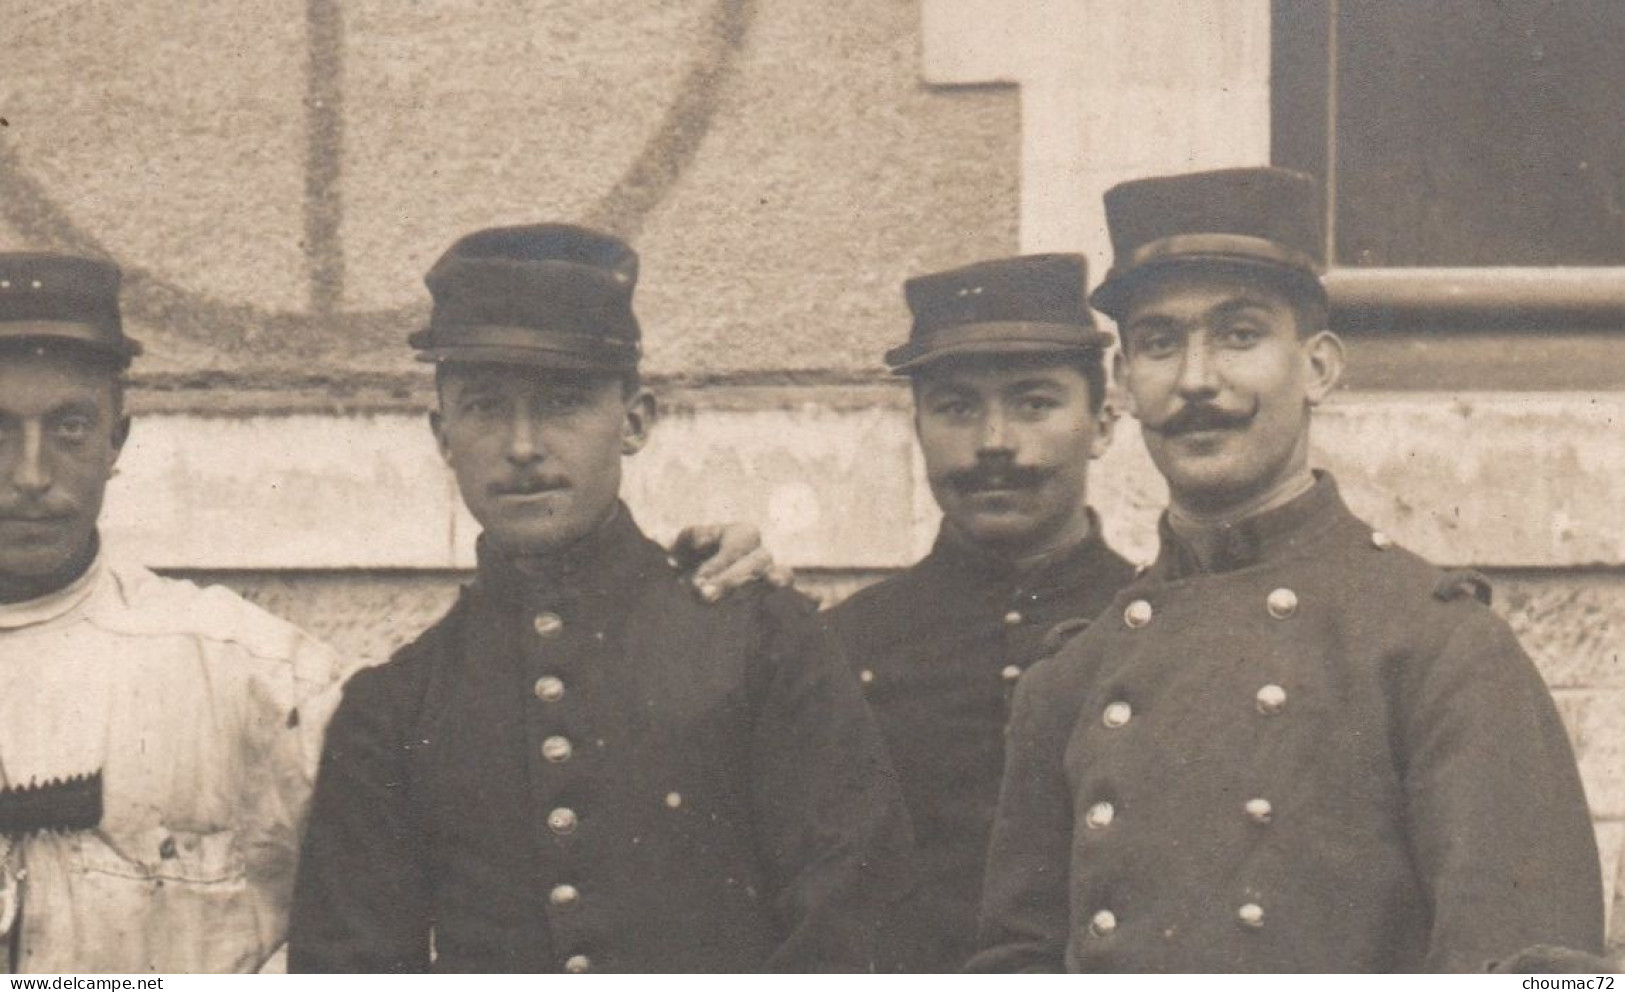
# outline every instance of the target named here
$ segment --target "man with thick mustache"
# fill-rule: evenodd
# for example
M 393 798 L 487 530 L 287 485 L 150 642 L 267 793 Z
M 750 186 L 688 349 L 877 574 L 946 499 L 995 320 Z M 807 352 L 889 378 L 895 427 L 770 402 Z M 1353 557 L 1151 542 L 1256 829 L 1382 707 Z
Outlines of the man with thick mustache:
M 411 337 L 422 358 L 435 362 L 439 401 L 431 427 L 468 507 L 482 526 L 477 576 L 450 613 L 385 665 L 355 676 L 330 727 L 298 879 L 289 967 L 309 971 L 848 971 L 872 968 L 876 918 L 908 885 L 911 855 L 907 818 L 878 732 L 846 663 L 809 601 L 790 591 L 747 586 L 716 605 L 702 604 L 617 499 L 622 460 L 645 445 L 655 401 L 638 380 L 639 328 L 631 307 L 638 257 L 617 238 L 557 223 L 483 231 L 458 240 L 426 277 L 435 303 L 429 327 Z
M 104 261 L 48 254 L 0 253 L 0 972 L 229 972 L 258 970 L 282 943 L 300 827 L 340 666 L 331 650 L 229 592 L 156 576 L 105 541 L 97 528 L 104 492 L 131 427 L 123 406 L 122 372 L 141 348 L 123 333 L 118 304 L 119 269 Z
M 1078 255 L 1039 255 L 991 261 L 911 279 L 904 290 L 915 319 L 908 341 L 885 356 L 895 373 L 911 379 L 916 431 L 934 496 L 944 515 L 932 552 L 911 568 L 852 597 L 832 612 L 834 622 L 881 725 L 902 782 L 923 859 L 922 886 L 897 923 L 894 968 L 918 972 L 958 971 L 973 951 L 980 882 L 1003 765 L 1003 735 L 1013 688 L 1028 666 L 1049 651 L 1055 626 L 1080 627 L 1097 614 L 1132 576 L 1133 568 L 1107 546 L 1085 496 L 1089 462 L 1105 450 L 1111 424 L 1104 406 L 1104 351 L 1111 337 L 1096 329 L 1087 306 L 1085 260 Z
M 1175 971 L 1475 971 L 1536 944 L 1600 951 L 1602 910 L 1597 850 L 1570 744 L 1544 683 L 1504 622 L 1487 608 L 1488 586 L 1473 574 L 1438 570 L 1351 515 L 1330 475 L 1309 469 L 1310 415 L 1338 383 L 1344 346 L 1329 330 L 1320 272 L 1318 189 L 1310 177 L 1275 169 L 1242 169 L 1128 182 L 1105 194 L 1116 263 L 1091 301 L 1119 323 L 1118 376 L 1170 495 L 1155 567 L 1121 592 L 1099 621 L 1022 680 L 1012 719 L 1007 770 L 987 869 L 978 970 Z

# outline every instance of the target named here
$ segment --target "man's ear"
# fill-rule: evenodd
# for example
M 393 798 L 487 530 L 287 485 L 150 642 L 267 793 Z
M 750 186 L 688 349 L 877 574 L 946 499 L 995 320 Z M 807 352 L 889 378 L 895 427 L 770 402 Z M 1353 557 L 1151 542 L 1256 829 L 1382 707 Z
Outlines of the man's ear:
M 428 420 L 431 431 L 435 438 L 439 453 L 443 460 L 450 464 L 450 453 L 448 441 L 446 435 L 446 426 L 442 414 L 437 410 L 431 410 L 428 415 Z
M 1303 343 L 1304 357 L 1307 365 L 1306 400 L 1311 407 L 1317 405 L 1329 395 L 1339 382 L 1345 366 L 1345 352 L 1343 342 L 1336 334 L 1328 330 L 1322 330 L 1309 338 Z
M 1108 389 L 1108 396 L 1092 415 L 1094 423 L 1094 433 L 1089 452 L 1090 459 L 1098 459 L 1109 450 L 1113 437 L 1115 424 L 1118 418 Z
M 626 399 L 622 430 L 621 448 L 623 455 L 633 455 L 641 451 L 646 444 L 656 418 L 656 401 L 651 391 L 640 387 L 635 393 Z
M 117 474 L 117 464 L 131 429 L 132 421 L 130 415 L 123 415 L 113 427 L 110 438 L 111 446 L 108 461 L 108 467 L 109 477 Z
M 1138 412 L 1132 391 L 1129 387 L 1130 372 L 1124 351 L 1120 348 L 1113 353 L 1112 364 L 1112 379 L 1107 393 L 1109 406 L 1114 398 L 1120 399 L 1124 410 L 1129 414 L 1138 418 Z

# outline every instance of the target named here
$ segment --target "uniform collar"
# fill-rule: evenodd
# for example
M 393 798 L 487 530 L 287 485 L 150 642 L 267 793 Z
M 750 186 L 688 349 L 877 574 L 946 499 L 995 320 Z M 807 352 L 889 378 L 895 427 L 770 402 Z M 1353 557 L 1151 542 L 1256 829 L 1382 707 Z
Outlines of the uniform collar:
M 40 625 L 57 619 L 77 609 L 89 599 L 97 587 L 105 571 L 106 550 L 98 546 L 95 556 L 85 572 L 68 585 L 46 595 L 32 600 L 9 604 L 0 604 L 0 630 L 11 630 Z
M 1311 535 L 1349 514 L 1341 499 L 1334 479 L 1328 472 L 1316 471 L 1314 485 L 1306 492 L 1283 505 L 1221 527 L 1211 560 L 1204 563 L 1194 549 L 1173 531 L 1166 510 L 1159 520 L 1161 549 L 1156 568 L 1163 579 L 1174 580 L 1202 574 L 1217 574 L 1244 568 L 1277 556 Z
M 554 555 L 529 557 L 520 562 L 493 549 L 483 534 L 476 543 L 477 567 L 475 590 L 501 603 L 521 603 L 534 606 L 608 595 L 623 589 L 642 578 L 669 567 L 659 547 L 643 535 L 625 504 L 618 502 L 612 515 L 584 538 Z

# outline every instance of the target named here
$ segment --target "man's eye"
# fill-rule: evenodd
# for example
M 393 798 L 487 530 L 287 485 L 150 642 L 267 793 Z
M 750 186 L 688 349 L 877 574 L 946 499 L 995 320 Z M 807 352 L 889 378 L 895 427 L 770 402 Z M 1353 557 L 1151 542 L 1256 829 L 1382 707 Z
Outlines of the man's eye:
M 1245 347 L 1256 343 L 1264 337 L 1264 331 L 1255 325 L 1248 323 L 1226 325 L 1218 330 L 1217 336 L 1221 342 L 1227 345 L 1237 347 Z
M 1152 333 L 1139 336 L 1134 339 L 1134 351 L 1148 357 L 1166 357 L 1175 353 L 1179 345 L 1179 336 L 1172 333 Z
M 549 394 L 543 401 L 541 405 L 546 410 L 557 413 L 566 413 L 579 410 L 588 405 L 589 397 L 584 393 L 566 391 Z
M 1023 398 L 1018 401 L 1018 408 L 1024 412 L 1031 413 L 1042 413 L 1055 409 L 1061 405 L 1057 400 L 1047 396 L 1031 396 Z
M 58 437 L 65 440 L 74 441 L 84 440 L 90 436 L 95 426 L 94 421 L 90 418 L 79 416 L 58 419 L 52 426 L 53 433 Z
M 471 397 L 463 400 L 459 405 L 462 410 L 467 413 L 482 416 L 490 416 L 499 411 L 502 405 L 501 401 L 493 397 Z
M 940 415 L 957 418 L 968 416 L 971 411 L 971 404 L 966 401 L 957 399 L 939 401 L 934 407 L 934 412 Z

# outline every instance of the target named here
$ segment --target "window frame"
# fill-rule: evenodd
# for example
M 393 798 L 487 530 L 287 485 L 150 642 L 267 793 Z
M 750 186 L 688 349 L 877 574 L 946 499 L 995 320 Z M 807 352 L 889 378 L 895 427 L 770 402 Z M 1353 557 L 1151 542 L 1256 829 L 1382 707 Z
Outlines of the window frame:
M 1335 326 L 1340 328 L 1433 329 L 1442 327 L 1515 328 L 1532 333 L 1614 328 L 1625 331 L 1625 266 L 1339 267 L 1334 262 L 1325 276 Z M 1325 197 L 1326 258 L 1335 259 L 1337 191 L 1336 120 L 1338 110 L 1336 29 L 1340 0 L 1271 0 L 1270 130 L 1272 163 L 1312 173 L 1321 181 Z M 1302 44 L 1303 38 L 1318 36 L 1326 39 L 1319 51 Z M 1282 128 L 1282 120 L 1307 122 L 1304 127 Z

